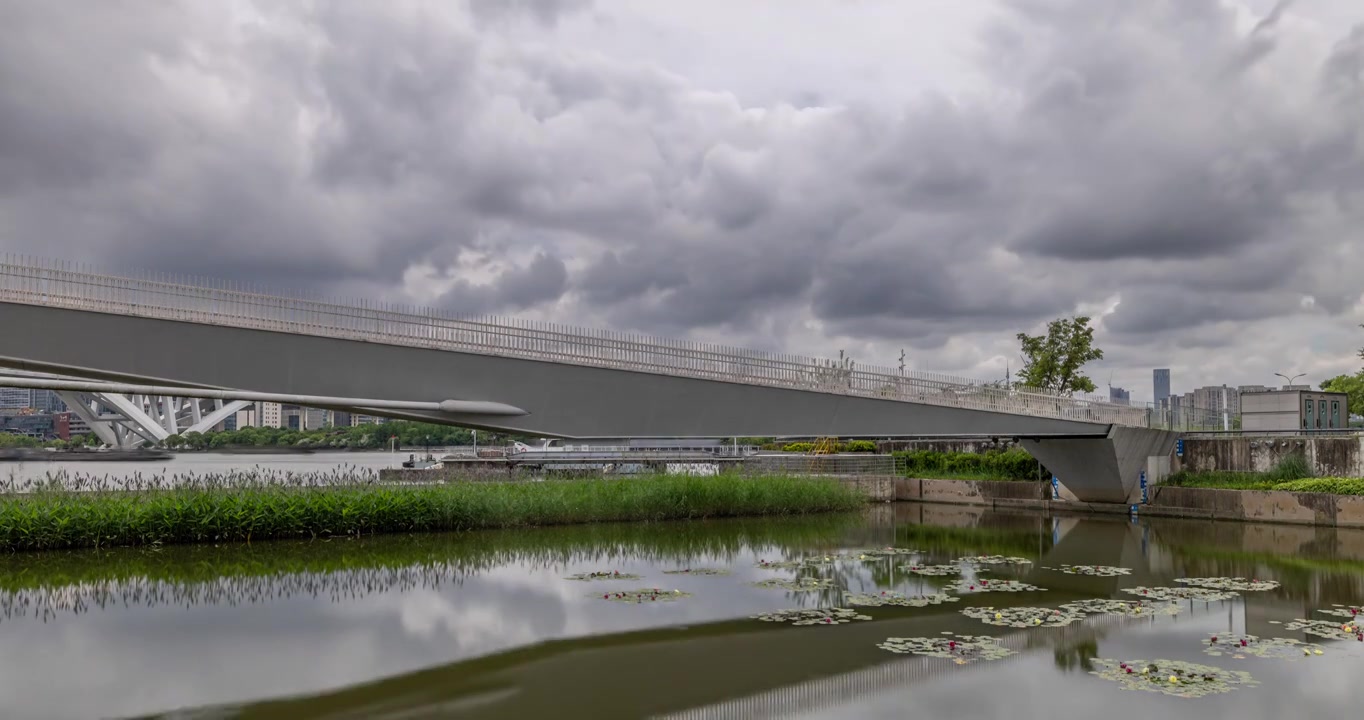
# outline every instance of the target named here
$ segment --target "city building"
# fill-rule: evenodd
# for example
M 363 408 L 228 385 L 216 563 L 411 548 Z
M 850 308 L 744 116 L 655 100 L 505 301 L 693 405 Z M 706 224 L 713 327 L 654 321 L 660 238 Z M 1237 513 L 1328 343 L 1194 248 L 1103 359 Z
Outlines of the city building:
M 387 421 L 383 418 L 372 416 L 351 413 L 350 418 L 350 427 L 372 424 L 381 424 Z
M 1207 386 L 1194 390 L 1191 394 L 1191 407 L 1206 411 L 1227 413 L 1234 416 L 1240 413 L 1240 394 L 1236 388 L 1223 385 L 1221 386 Z
M 1312 391 L 1313 389 L 1311 385 L 1295 384 L 1293 385 L 1285 385 L 1280 389 L 1283 391 Z
M 330 416 L 329 425 L 332 427 L 351 427 L 351 413 L 344 411 L 330 411 Z
M 1272 389 L 1263 385 L 1244 385 L 1236 387 L 1239 395 L 1244 395 L 1249 393 L 1262 392 L 1268 392 Z
M 329 411 L 316 408 L 302 408 L 300 413 L 303 418 L 302 430 L 316 430 L 328 427 L 329 415 Z
M 40 413 L 55 413 L 66 412 L 68 409 L 65 403 L 55 390 L 45 389 L 35 389 L 31 391 L 31 406 Z
M 259 409 L 259 427 L 280 428 L 284 427 L 282 406 L 280 403 L 268 402 L 262 402 L 257 405 Z
M 32 407 L 32 391 L 28 389 L 16 388 L 0 388 L 0 409 L 16 409 Z
M 39 440 L 70 439 L 70 416 L 66 413 L 42 414 L 7 414 L 0 414 L 0 433 L 26 436 Z
M 1130 404 L 1130 391 L 1120 387 L 1109 387 L 1109 399 L 1111 403 L 1126 405 Z
M 1153 369 L 1154 401 L 1158 407 L 1161 405 L 1162 401 L 1171 396 L 1171 375 L 1169 369 Z
M 236 429 L 255 427 L 260 427 L 259 419 L 261 403 L 255 403 L 240 410 L 235 413 L 234 422 Z
M 1306 390 L 1280 390 L 1261 393 L 1248 394 L 1242 398 L 1242 430 L 1247 431 L 1314 431 L 1348 428 L 1349 422 L 1348 394 Z

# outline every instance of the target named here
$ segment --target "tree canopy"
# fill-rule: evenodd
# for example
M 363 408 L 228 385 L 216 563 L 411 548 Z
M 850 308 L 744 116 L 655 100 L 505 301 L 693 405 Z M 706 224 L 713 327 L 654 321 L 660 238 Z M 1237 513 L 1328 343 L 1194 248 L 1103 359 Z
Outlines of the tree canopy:
M 1320 389 L 1331 392 L 1339 392 L 1347 394 L 1348 398 L 1347 404 L 1349 413 L 1355 415 L 1364 414 L 1364 370 L 1352 375 L 1342 375 L 1323 381 L 1320 385 Z
M 1018 333 L 1024 365 L 1018 374 L 1019 383 L 1028 388 L 1067 396 L 1075 392 L 1093 392 L 1096 386 L 1091 379 L 1082 373 L 1083 366 L 1089 362 L 1104 358 L 1103 350 L 1094 346 L 1093 329 L 1089 324 L 1091 318 L 1084 316 L 1062 318 L 1049 322 L 1046 335 L 1030 336 L 1025 333 Z

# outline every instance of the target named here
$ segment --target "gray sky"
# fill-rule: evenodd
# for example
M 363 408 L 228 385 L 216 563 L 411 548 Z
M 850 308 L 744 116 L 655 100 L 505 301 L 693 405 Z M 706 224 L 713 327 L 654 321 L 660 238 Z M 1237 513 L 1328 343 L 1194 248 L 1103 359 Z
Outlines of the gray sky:
M 902 347 L 913 367 L 991 378 L 1018 364 L 1015 334 L 1074 311 L 1095 314 L 1107 358 L 1089 369 L 1101 389 L 1110 380 L 1149 400 L 1152 367 L 1172 366 L 1176 391 L 1208 383 L 1270 383 L 1274 372 L 1306 372 L 1312 381 L 1358 369 L 1364 307 L 1360 278 L 1364 180 L 1364 6 L 1350 0 L 1233 3 L 1214 0 L 689 0 L 469 0 L 462 2 L 44 2 L 0 0 L 0 249 L 99 263 L 256 280 L 265 285 L 556 320 L 828 356 L 844 350 L 863 364 L 894 365 Z

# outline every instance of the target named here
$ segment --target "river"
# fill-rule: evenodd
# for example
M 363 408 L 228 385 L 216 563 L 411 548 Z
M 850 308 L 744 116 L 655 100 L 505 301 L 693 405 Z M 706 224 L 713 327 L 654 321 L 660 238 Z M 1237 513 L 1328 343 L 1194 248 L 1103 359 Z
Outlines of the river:
M 771 717 L 1102 718 L 1281 718 L 1354 716 L 1363 698 L 1364 642 L 1308 637 L 1283 625 L 1299 618 L 1332 619 L 1320 610 L 1364 602 L 1364 531 L 1140 518 L 1065 518 L 948 506 L 901 504 L 874 507 L 862 515 L 553 528 L 527 531 L 13 555 L 0 568 L 0 718 L 63 718 L 150 716 L 271 718 L 400 717 L 512 718 Z M 1065 627 L 1000 627 L 962 614 L 974 606 L 1054 608 L 1086 598 L 1136 598 L 1123 587 L 1182 587 L 1174 578 L 1227 576 L 1279 581 L 1280 587 L 1217 601 L 1179 601 L 1161 616 L 1092 615 Z M 954 579 L 905 571 L 970 555 L 1022 555 L 1031 564 L 966 568 L 967 582 L 1015 579 L 1046 591 L 970 593 L 935 606 L 859 608 L 871 620 L 798 628 L 749 618 L 769 611 L 842 605 L 842 592 L 932 594 Z M 1133 691 L 1094 674 L 1103 659 L 1188 662 L 1248 672 L 1258 684 L 1193 699 Z M 994 661 L 893 654 L 877 646 L 890 638 L 938 637 L 992 635 L 1014 654 Z M 1224 646 L 1240 634 L 1318 642 L 1324 653 L 1264 659 L 1237 649 L 1209 656 L 1208 636 L 1218 633 Z M 828 581 L 829 588 L 808 592 L 756 587 L 757 580 L 799 577 Z M 1130 575 L 1095 577 L 1057 572 L 1062 563 L 1122 566 Z M 594 570 L 638 574 L 639 580 L 579 581 L 568 576 Z M 658 587 L 664 595 L 635 603 L 603 598 L 617 592 Z M 863 557 L 864 550 L 889 546 L 922 551 L 914 556 Z M 759 562 L 815 558 L 805 569 L 767 569 Z M 706 567 L 726 571 L 724 575 L 675 575 L 664 571 Z

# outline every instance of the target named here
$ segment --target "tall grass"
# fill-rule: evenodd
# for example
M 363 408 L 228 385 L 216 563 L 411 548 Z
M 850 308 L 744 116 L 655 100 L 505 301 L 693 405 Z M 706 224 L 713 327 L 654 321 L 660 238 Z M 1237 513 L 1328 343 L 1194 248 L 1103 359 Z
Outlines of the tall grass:
M 127 489 L 110 489 L 97 482 L 55 479 L 0 496 L 0 550 L 11 551 L 85 547 L 134 546 L 206 542 L 231 542 L 273 538 L 309 538 L 399 532 L 454 531 L 620 521 L 653 521 L 744 516 L 801 514 L 856 509 L 866 498 L 835 480 L 784 476 L 713 476 L 664 475 L 629 479 L 529 482 L 456 482 L 445 484 L 381 484 L 368 478 L 354 483 L 344 474 L 285 476 L 241 472 L 225 475 L 138 479 Z

